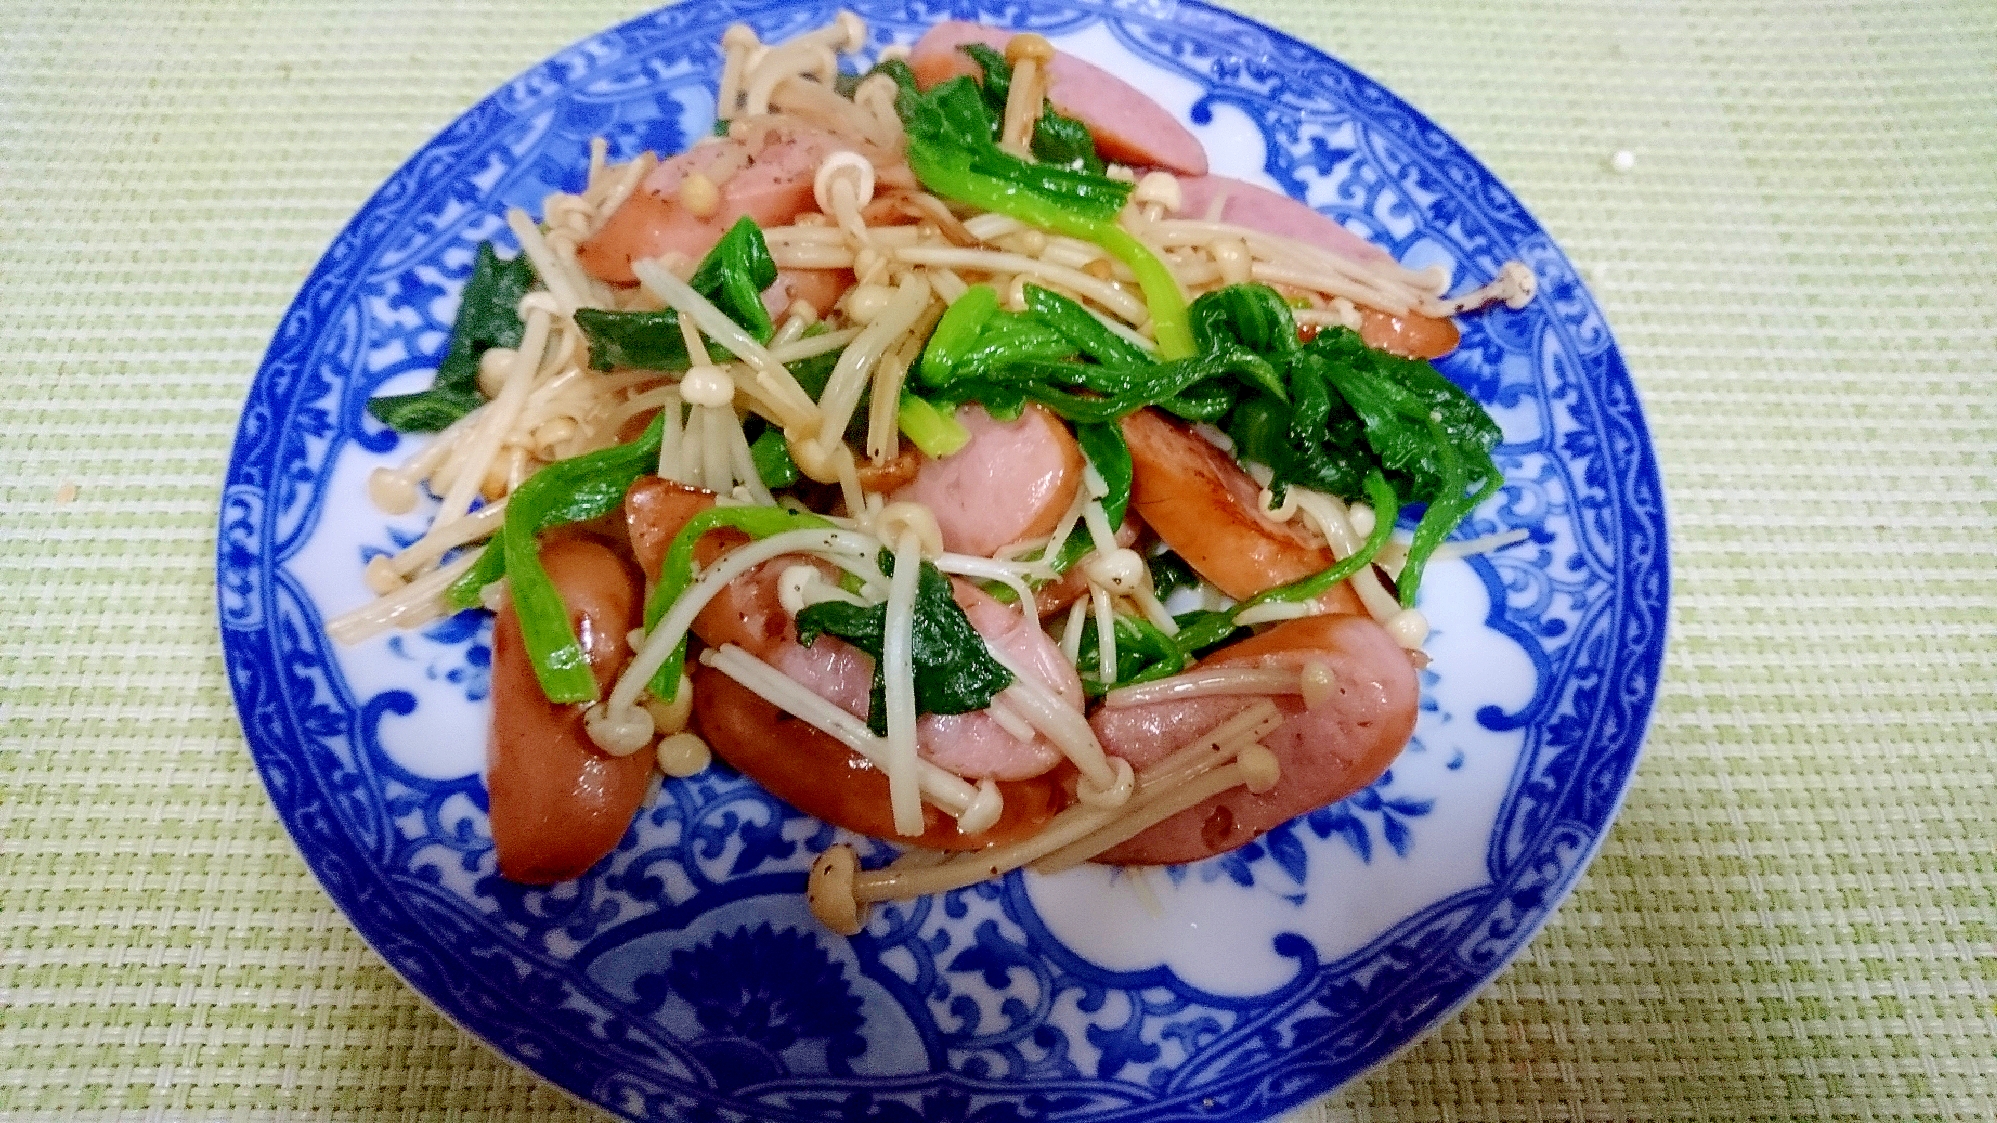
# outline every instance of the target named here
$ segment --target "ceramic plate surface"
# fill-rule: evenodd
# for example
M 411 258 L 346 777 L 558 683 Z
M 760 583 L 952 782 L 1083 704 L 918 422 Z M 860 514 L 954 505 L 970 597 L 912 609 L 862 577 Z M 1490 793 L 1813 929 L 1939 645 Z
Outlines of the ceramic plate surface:
M 497 879 L 482 782 L 491 626 L 476 612 L 347 648 L 325 637 L 323 621 L 366 600 L 364 562 L 419 535 L 422 516 L 384 517 L 364 498 L 367 473 L 413 449 L 363 412 L 370 395 L 425 386 L 442 352 L 476 245 L 494 237 L 512 252 L 503 212 L 582 185 L 591 137 L 608 137 L 614 157 L 677 151 L 710 128 L 724 26 L 740 18 L 774 41 L 829 20 L 834 7 L 780 0 L 760 5 L 682 4 L 567 49 L 478 104 L 398 170 L 340 234 L 283 320 L 244 408 L 221 511 L 218 582 L 223 645 L 247 740 L 281 817 L 328 893 L 387 962 L 447 1015 L 544 1077 L 628 1118 L 799 1120 L 1260 1120 L 1337 1087 L 1435 1024 L 1507 963 L 1568 890 L 1613 818 L 1640 747 L 1662 660 L 1667 596 L 1665 520 L 1656 466 L 1635 395 L 1607 327 L 1569 262 L 1509 192 L 1446 134 L 1366 77 L 1268 28 L 1196 3 L 858 4 L 879 48 L 948 16 L 1032 29 L 1136 82 L 1188 123 L 1222 170 L 1305 199 L 1414 266 L 1443 265 L 1461 292 L 1518 259 L 1537 272 L 1541 295 L 1529 308 L 1467 317 L 1462 348 L 1439 365 L 1499 418 L 1507 485 L 1458 536 L 1526 528 L 1524 543 L 1431 567 L 1422 603 L 1434 626 L 1417 735 L 1386 777 L 1352 798 L 1289 823 L 1233 855 L 1134 877 L 1094 867 L 1051 878 L 1021 876 L 915 903 L 878 907 L 858 939 L 830 936 L 803 908 L 804 869 L 834 835 L 723 768 L 657 787 L 616 853 L 580 881 L 541 891 Z

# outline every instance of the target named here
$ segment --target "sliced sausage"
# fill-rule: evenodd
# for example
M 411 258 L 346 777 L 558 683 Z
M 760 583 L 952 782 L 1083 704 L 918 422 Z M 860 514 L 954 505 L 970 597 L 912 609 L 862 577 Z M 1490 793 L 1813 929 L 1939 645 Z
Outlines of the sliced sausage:
M 649 788 L 653 764 L 650 752 L 614 758 L 592 744 L 583 726 L 584 706 L 552 704 L 543 693 L 525 651 L 518 617 L 509 602 L 497 614 L 493 648 L 492 719 L 487 776 L 490 819 L 501 875 L 517 883 L 545 885 L 578 877 L 617 846 Z M 608 691 L 630 656 L 624 636 L 641 621 L 640 576 L 610 547 L 588 538 L 564 535 L 543 543 L 540 558 L 566 605 L 601 692 Z
M 1355 234 L 1336 221 L 1295 199 L 1247 182 L 1217 175 L 1180 179 L 1180 217 L 1216 220 L 1284 238 L 1291 238 L 1364 264 L 1391 261 L 1390 254 Z M 1361 338 L 1370 346 L 1407 358 L 1434 359 L 1448 354 L 1456 348 L 1461 334 L 1453 320 L 1426 316 L 1412 312 L 1397 314 L 1361 307 Z M 1215 200 L 1221 201 L 1217 215 L 1214 211 Z
M 1131 505 L 1142 520 L 1196 572 L 1236 601 L 1323 571 L 1336 561 L 1330 550 L 1306 533 L 1298 521 L 1278 522 L 1258 510 L 1260 487 L 1233 459 L 1186 426 L 1148 408 L 1125 417 L 1121 425 L 1134 462 Z M 1322 602 L 1330 612 L 1359 612 L 1359 601 L 1348 585 L 1340 584 Z
M 1236 787 L 1171 817 L 1095 859 L 1109 864 L 1167 864 L 1191 861 L 1235 849 L 1293 817 L 1342 799 L 1377 779 L 1405 747 L 1418 717 L 1418 683 L 1409 656 L 1378 624 L 1362 616 L 1318 616 L 1289 621 L 1210 656 L 1201 666 L 1302 666 L 1311 660 L 1330 664 L 1336 684 L 1333 694 L 1315 710 L 1306 710 L 1298 695 L 1277 695 L 1271 699 L 1289 719 L 1260 742 L 1276 756 L 1282 775 L 1274 789 L 1260 796 Z M 1090 721 L 1106 751 L 1125 758 L 1141 771 L 1246 707 L 1252 698 L 1207 697 L 1178 702 L 1099 710 Z
M 1020 778 L 1042 774 L 1061 762 L 1061 752 L 1040 736 L 1024 742 L 1002 728 L 984 711 L 958 715 L 925 715 L 918 721 L 918 737 L 923 754 L 943 768 L 967 777 Z M 1033 621 L 1027 621 L 1019 609 L 1004 604 L 965 581 L 953 580 L 953 597 L 988 645 L 1002 653 L 1013 665 L 1047 687 L 1079 714 L 1087 704 L 1080 678 L 1054 641 Z
M 745 143 L 728 137 L 707 141 L 660 163 L 592 237 L 577 247 L 578 263 L 592 276 L 613 284 L 634 284 L 633 262 L 676 252 L 690 262 L 702 258 L 737 220 L 746 215 L 763 227 L 789 224 L 801 212 L 814 209 L 812 186 L 818 164 L 839 145 L 831 135 L 807 126 L 784 126 L 753 154 Z M 719 204 L 706 214 L 696 213 L 681 202 L 681 185 L 695 171 L 718 181 Z
M 738 576 L 705 605 L 691 628 L 696 636 L 713 646 L 732 643 L 767 661 L 785 641 L 795 643 L 796 633 L 778 598 L 777 578 L 784 567 L 812 563 L 810 558 L 785 554 Z M 649 582 L 656 583 L 672 540 L 694 516 L 716 505 L 714 492 L 658 477 L 643 477 L 626 493 L 625 510 L 633 551 Z M 704 568 L 749 539 L 741 532 L 727 527 L 704 534 L 693 550 L 695 561 Z
M 1346 229 L 1343 225 L 1303 203 L 1267 188 L 1219 174 L 1180 178 L 1181 204 L 1177 215 L 1183 218 L 1205 220 L 1209 218 L 1311 245 L 1358 262 L 1383 262 L 1392 260 L 1385 250 Z M 1221 199 L 1219 215 L 1212 215 L 1215 199 Z
M 703 667 L 695 670 L 694 722 L 717 755 L 790 805 L 827 822 L 872 837 L 902 842 L 894 828 L 887 778 L 867 760 L 809 724 L 780 710 L 722 673 Z M 941 850 L 978 850 L 1031 836 L 1066 805 L 1068 797 L 1059 772 L 1030 780 L 998 784 L 1005 806 L 995 826 L 973 837 L 960 834 L 952 820 L 934 807 L 924 806 L 925 832 L 911 844 Z
M 1089 130 L 1103 159 L 1144 167 L 1157 167 L 1188 175 L 1204 175 L 1209 161 L 1199 141 L 1170 113 L 1129 83 L 1082 59 L 1058 50 L 1048 69 L 1048 99 L 1061 114 L 1080 120 Z M 920 87 L 928 89 L 962 73 L 981 77 L 982 69 L 959 47 L 978 42 L 1002 52 L 1014 33 L 979 24 L 953 20 L 936 24 L 914 44 L 908 60 Z
M 642 476 L 627 491 L 624 504 L 627 526 L 634 556 L 648 581 L 656 581 L 673 538 L 693 517 L 715 506 L 716 494 L 706 489 L 694 487 L 656 476 Z
M 715 646 L 731 643 L 766 661 L 813 692 L 860 718 L 869 714 L 873 659 L 837 637 L 819 637 L 809 648 L 800 644 L 794 622 L 779 601 L 779 580 L 784 570 L 796 564 L 819 564 L 834 578 L 836 574 L 806 556 L 787 554 L 764 563 L 734 579 L 696 618 L 692 629 L 702 641 Z M 918 744 L 922 756 L 953 772 L 975 779 L 1019 780 L 1046 773 L 1062 760 L 1060 752 L 1042 738 L 1017 739 L 983 711 L 957 715 L 924 714 L 918 719 Z M 952 591 L 975 630 L 1080 712 L 1086 702 L 1079 679 L 1050 639 L 1016 612 L 966 582 L 956 581 Z M 653 580 L 671 540 L 690 518 L 713 504 L 712 492 L 648 477 L 633 485 L 625 503 L 634 552 Z M 694 553 L 706 566 L 744 539 L 734 531 L 718 531 L 704 536 Z
M 924 460 L 913 481 L 891 493 L 891 500 L 923 503 L 935 515 L 947 550 L 985 557 L 1013 542 L 1052 534 L 1073 502 L 1082 482 L 1085 460 L 1071 432 L 1058 416 L 1037 405 L 1028 405 L 1016 421 L 997 422 L 979 405 L 961 406 L 955 417 L 970 432 L 970 440 L 960 451 L 939 460 Z
M 1426 316 L 1413 312 L 1398 315 L 1371 308 L 1361 308 L 1360 338 L 1369 346 L 1404 358 L 1430 360 L 1443 357 L 1454 351 L 1460 340 L 1460 330 L 1453 320 Z
M 855 277 L 851 269 L 801 269 L 779 268 L 777 279 L 762 295 L 762 302 L 774 320 L 780 322 L 793 303 L 801 301 L 808 304 L 820 317 L 829 312 L 855 283 Z

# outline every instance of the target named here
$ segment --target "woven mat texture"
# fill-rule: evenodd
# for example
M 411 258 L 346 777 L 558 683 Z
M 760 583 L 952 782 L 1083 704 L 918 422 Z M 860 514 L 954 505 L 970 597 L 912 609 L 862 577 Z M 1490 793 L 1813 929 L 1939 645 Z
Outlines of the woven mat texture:
M 1997 9 L 1984 0 L 1926 4 L 1379 0 L 1243 0 L 1238 7 L 1330 50 L 1386 82 L 1483 157 L 1580 263 L 1612 322 L 1649 411 L 1674 513 L 1675 629 L 1651 744 L 1607 846 L 1542 936 L 1478 1000 L 1373 1075 L 1292 1120 L 1992 1120 L 1997 1110 L 1997 311 Z M 320 892 L 279 826 L 245 751 L 217 652 L 212 569 L 218 486 L 240 403 L 278 317 L 337 228 L 405 156 L 488 89 L 567 43 L 640 10 L 628 0 L 347 0 L 323 4 L 134 0 L 7 6 L 0 56 L 0 506 L 0 1118 L 579 1120 L 595 1116 L 443 1021 L 387 971 Z

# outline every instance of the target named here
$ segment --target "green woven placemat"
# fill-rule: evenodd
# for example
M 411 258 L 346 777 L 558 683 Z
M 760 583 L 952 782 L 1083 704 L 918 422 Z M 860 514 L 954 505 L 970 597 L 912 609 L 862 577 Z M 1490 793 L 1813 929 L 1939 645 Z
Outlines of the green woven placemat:
M 1988 4 L 1651 4 L 1260 1 L 1237 6 L 1338 54 L 1396 89 L 1484 158 L 1564 244 L 1603 302 L 1649 410 L 1674 512 L 1675 626 L 1658 720 L 1622 818 L 1574 896 L 1499 982 L 1416 1047 L 1295 1120 L 1997 1119 L 1997 1061 L 1997 389 L 1997 12 Z M 637 8 L 616 2 L 246 4 L 137 1 L 9 9 L 0 45 L 0 504 L 0 1118 L 586 1119 L 586 1110 L 440 1020 L 366 949 L 306 873 L 262 793 L 234 720 L 214 634 L 212 555 L 218 483 L 241 399 L 277 318 L 334 232 L 396 164 L 495 83 Z

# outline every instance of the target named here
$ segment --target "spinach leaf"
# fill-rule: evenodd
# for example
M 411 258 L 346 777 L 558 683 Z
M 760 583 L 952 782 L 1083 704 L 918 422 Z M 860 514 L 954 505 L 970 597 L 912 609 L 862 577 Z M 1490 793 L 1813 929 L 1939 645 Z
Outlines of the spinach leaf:
M 1000 310 L 986 319 L 977 337 L 958 359 L 955 371 L 990 374 L 1012 365 L 1063 361 L 1073 356 L 1076 350 L 1062 333 L 1031 315 L 1010 313 Z
M 1103 174 L 1105 166 L 1097 153 L 1092 135 L 1081 121 L 1061 114 L 1049 101 L 1043 100 L 1040 114 L 1036 120 L 1030 146 L 1035 158 L 1056 164 L 1076 167 L 1094 174 Z M 976 62 L 982 71 L 982 90 L 986 104 L 997 119 L 1002 120 L 1010 96 L 1012 67 L 1002 53 L 983 43 L 969 43 L 958 48 Z
M 775 282 L 777 271 L 759 227 L 746 215 L 737 221 L 704 257 L 689 280 L 689 285 L 760 342 L 767 343 L 775 331 L 769 314 L 761 301 L 761 293 Z M 590 344 L 591 366 L 599 371 L 626 368 L 667 371 L 685 369 L 690 364 L 676 311 L 625 312 L 578 308 L 574 318 Z M 712 348 L 724 357 L 726 349 Z
M 1209 381 L 1196 384 L 1177 394 L 1154 403 L 1160 409 L 1187 420 L 1197 422 L 1220 422 L 1237 401 L 1237 391 L 1221 382 Z
M 1107 167 L 1097 152 L 1092 134 L 1080 120 L 1060 114 L 1050 103 L 1043 103 L 1043 112 L 1036 122 L 1030 148 L 1036 157 L 1042 160 L 1101 175 Z
M 523 253 L 511 259 L 500 259 L 490 243 L 483 243 L 476 253 L 473 270 L 463 289 L 449 347 L 430 389 L 409 394 L 377 396 L 369 401 L 368 409 L 378 420 L 399 432 L 438 432 L 483 404 L 485 399 L 476 386 L 480 359 L 490 347 L 519 347 L 525 328 L 517 312 L 518 302 L 537 282 L 533 266 Z
M 1192 303 L 1189 313 L 1195 338 L 1203 352 L 1211 351 L 1226 343 L 1239 345 L 1274 361 L 1286 358 L 1299 347 L 1296 325 L 1290 307 L 1274 289 L 1260 283 L 1239 283 L 1202 295 Z
M 580 307 L 575 313 L 575 321 L 589 342 L 591 367 L 596 370 L 631 369 L 668 371 L 685 369 L 689 364 L 677 314 L 674 310 L 622 312 Z
M 1267 465 L 1272 471 L 1271 490 L 1279 502 L 1290 484 L 1298 484 L 1348 500 L 1362 497 L 1365 475 L 1377 465 L 1377 459 L 1364 439 L 1364 425 L 1345 403 L 1330 390 L 1320 376 L 1293 363 L 1290 378 L 1296 390 L 1295 406 L 1288 406 L 1265 394 L 1243 400 L 1228 416 L 1226 430 L 1235 444 L 1235 454 L 1239 460 Z
M 982 73 L 980 86 L 985 104 L 990 108 L 995 118 L 1001 119 L 1010 96 L 1011 66 L 1002 53 L 986 44 L 973 42 L 961 45 L 958 49 L 978 65 Z
M 996 694 L 1012 683 L 1012 675 L 991 656 L 982 639 L 951 595 L 950 582 L 935 566 L 925 561 L 920 564 L 912 634 L 916 708 L 919 713 L 960 714 L 987 708 Z M 886 733 L 885 680 L 883 658 L 886 604 L 864 608 L 836 600 L 808 606 L 795 616 L 801 642 L 808 646 L 824 633 L 839 636 L 874 657 L 874 667 L 868 725 L 878 736 Z M 883 572 L 889 572 L 894 560 L 884 551 L 879 562 Z
M 907 139 L 907 160 L 920 181 L 936 195 L 1012 217 L 1046 230 L 1096 243 L 1133 270 L 1150 312 L 1161 356 L 1177 359 L 1196 351 L 1186 319 L 1186 303 L 1175 279 L 1161 260 L 1115 221 L 1133 186 L 1089 171 L 1046 162 L 1025 160 L 1000 149 L 994 141 L 997 122 L 977 83 L 961 75 L 921 95 L 897 100 Z
M 981 335 L 986 321 L 999 311 L 999 296 L 990 284 L 971 285 L 956 301 L 951 303 L 932 331 L 916 368 L 916 374 L 926 385 L 937 386 L 947 383 Z
M 750 453 L 758 475 L 765 487 L 773 490 L 794 485 L 801 475 L 790 455 L 782 432 L 774 428 L 766 428 L 750 445 Z
M 1023 401 L 1035 401 L 1073 422 L 1111 422 L 1148 405 L 1161 404 L 1201 420 L 1216 420 L 1238 391 L 1229 383 L 1243 381 L 1259 387 L 1280 378 L 1269 362 L 1240 346 L 1224 345 L 1217 351 L 1128 370 L 1084 363 L 1013 360 L 987 370 L 982 376 L 958 378 L 936 391 L 936 397 L 953 402 L 978 400 L 996 417 L 1008 410 L 1015 416 Z
M 504 540 L 496 535 L 489 542 L 471 567 L 457 577 L 445 591 L 442 598 L 451 609 L 461 611 L 479 606 L 482 602 L 480 594 L 485 587 L 506 575 Z
M 688 281 L 690 287 L 713 302 L 718 308 L 759 342 L 767 343 L 774 333 L 774 324 L 761 299 L 761 293 L 776 281 L 777 270 L 761 231 L 753 219 L 744 214 L 705 256 Z
M 1364 424 L 1364 438 L 1404 503 L 1426 503 L 1397 584 L 1401 604 L 1413 605 L 1426 562 L 1451 530 L 1502 483 L 1502 475 L 1491 456 L 1502 432 L 1480 405 L 1428 363 L 1400 358 L 1366 347 L 1354 332 L 1341 328 L 1321 333 L 1300 352 L 1314 361 L 1315 368 Z
M 1084 454 L 1109 488 L 1102 501 L 1110 526 L 1116 527 L 1122 524 L 1130 497 L 1134 471 L 1130 450 L 1119 425 L 1113 421 L 1077 425 L 1074 434 Z
M 1410 476 L 1414 498 L 1427 499 L 1447 493 L 1445 482 L 1451 473 L 1446 459 L 1454 457 L 1471 477 L 1497 474 L 1489 455 L 1501 436 L 1496 424 L 1479 404 L 1428 363 L 1397 357 L 1368 347 L 1350 329 L 1336 328 L 1321 333 L 1302 351 L 1364 422 L 1366 439 L 1386 468 Z
M 1100 677 L 1100 635 L 1092 613 L 1088 618 L 1081 641 L 1077 667 L 1085 692 L 1092 696 L 1099 696 L 1114 688 L 1166 677 L 1183 670 L 1188 660 L 1173 638 L 1143 617 L 1125 614 L 1115 615 L 1113 624 L 1116 639 L 1115 680 L 1105 684 Z
M 1234 623 L 1234 611 L 1199 610 L 1174 617 L 1180 629 L 1173 639 L 1180 652 L 1190 659 L 1200 657 L 1230 642 L 1250 629 Z
M 843 353 L 843 348 L 802 359 L 785 365 L 803 391 L 815 401 L 822 395 Z M 818 333 L 808 330 L 806 335 Z
M 1143 349 L 1111 331 L 1076 301 L 1030 282 L 1023 287 L 1028 310 L 1041 321 L 1065 337 L 1079 353 L 1104 366 L 1121 369 L 1137 369 L 1150 365 L 1152 359 Z
M 367 406 L 370 413 L 388 427 L 402 433 L 425 433 L 441 431 L 481 406 L 487 400 L 475 387 L 477 365 L 473 363 L 454 364 L 461 368 L 469 368 L 469 377 L 440 367 L 438 373 L 439 383 L 426 390 L 404 395 L 383 395 L 370 399 Z M 446 377 L 451 377 L 451 383 L 442 383 Z M 473 383 L 468 388 L 459 382 Z
M 1162 603 L 1179 589 L 1198 589 L 1202 580 L 1179 554 L 1168 549 L 1164 549 L 1147 559 L 1147 567 L 1151 573 L 1154 597 Z

